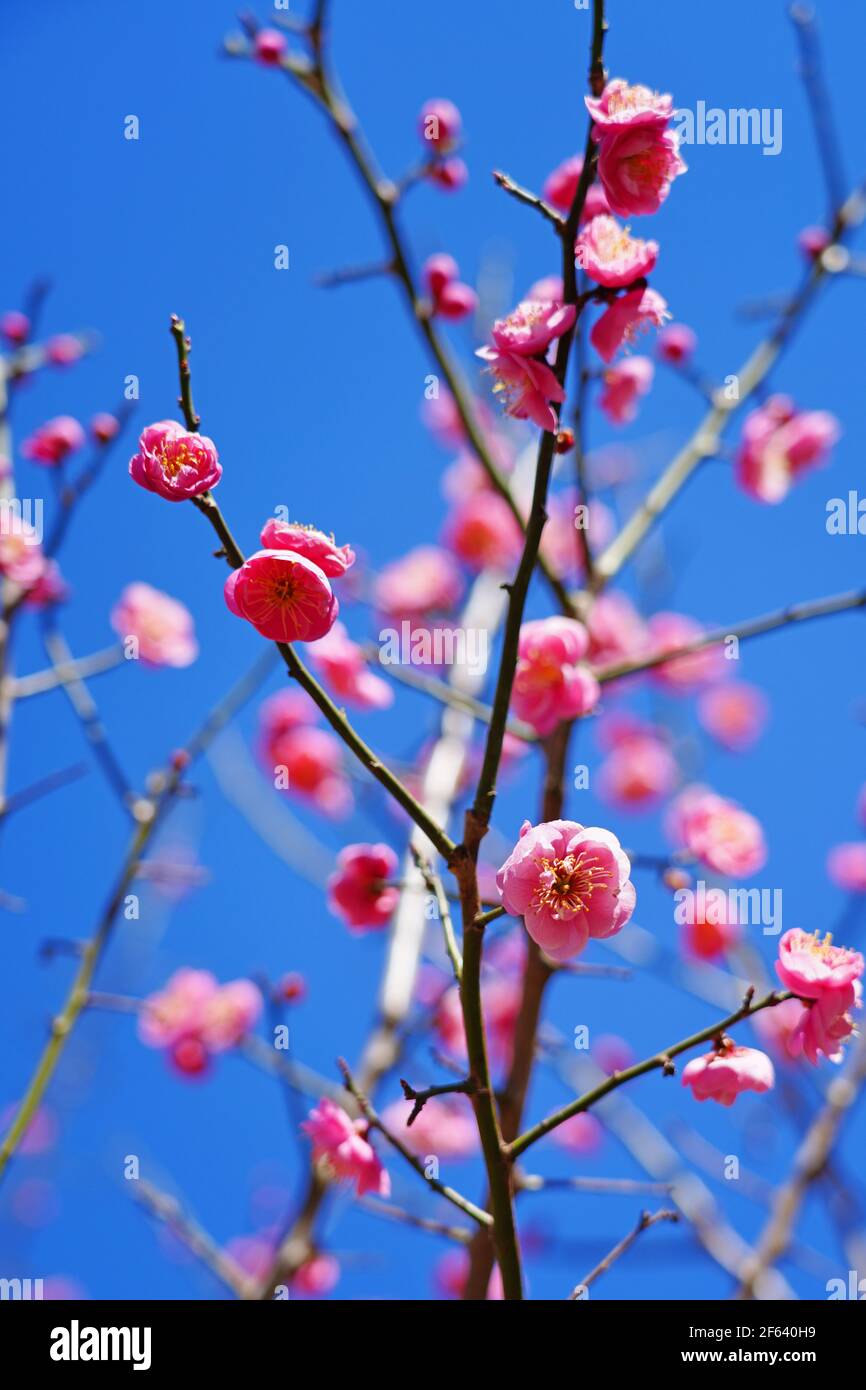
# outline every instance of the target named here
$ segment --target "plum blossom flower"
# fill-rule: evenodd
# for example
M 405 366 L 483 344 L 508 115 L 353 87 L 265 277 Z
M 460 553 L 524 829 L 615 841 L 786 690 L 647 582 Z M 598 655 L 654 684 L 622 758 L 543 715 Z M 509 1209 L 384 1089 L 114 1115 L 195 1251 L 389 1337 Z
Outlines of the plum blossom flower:
M 47 343 L 45 349 L 46 360 L 53 365 L 63 367 L 72 365 L 82 357 L 84 352 L 84 347 L 81 339 L 71 334 L 59 334 L 51 338 Z
M 688 170 L 679 153 L 679 136 L 677 132 L 663 129 L 654 125 L 638 125 L 615 130 L 604 128 L 600 142 L 598 161 L 598 174 L 611 211 L 624 217 L 655 213 L 667 197 L 674 178 Z M 600 127 L 596 125 L 593 136 L 597 138 Z
M 616 836 L 607 830 L 558 819 L 534 827 L 525 820 L 517 844 L 496 875 L 506 912 L 523 917 L 528 933 L 553 960 L 566 960 L 582 952 L 589 938 L 606 938 L 619 932 L 633 914 L 637 894 L 630 880 L 630 863 Z
M 177 600 L 143 582 L 135 582 L 126 587 L 111 612 L 111 624 L 122 639 L 135 638 L 138 645 L 138 654 L 144 664 L 155 667 L 163 666 L 186 667 L 194 661 L 198 653 L 192 616 L 187 608 Z
M 470 1260 L 467 1250 L 459 1249 L 447 1252 L 438 1262 L 435 1271 L 435 1282 L 439 1291 L 448 1298 L 461 1299 L 465 1288 L 470 1270 Z M 495 1264 L 489 1280 L 485 1297 L 487 1301 L 504 1301 L 504 1287 L 499 1266 Z
M 688 694 L 704 685 L 722 678 L 726 672 L 725 654 L 719 646 L 708 646 L 650 668 L 650 675 L 653 682 L 672 694 Z M 704 628 L 690 617 L 672 612 L 658 612 L 651 617 L 647 626 L 653 655 L 672 652 L 700 640 L 704 635 Z
M 260 536 L 262 547 L 267 550 L 289 550 L 312 562 L 330 579 L 341 578 L 355 562 L 355 553 L 349 545 L 337 546 L 332 535 L 328 535 L 312 526 L 271 518 L 265 523 Z
M 512 693 L 512 705 L 516 714 L 542 735 L 550 733 L 562 720 L 575 718 L 586 713 L 596 705 L 600 696 L 600 688 L 594 675 L 584 661 L 589 645 L 587 630 L 576 620 L 557 616 L 523 623 L 519 635 L 518 659 Z
M 108 443 L 116 436 L 120 429 L 120 423 L 117 417 L 107 412 L 98 412 L 90 422 L 90 430 L 93 437 L 96 441 L 102 444 Z
M 625 79 L 617 78 L 607 82 L 600 97 L 586 96 L 584 100 L 588 111 L 599 130 L 596 139 L 605 138 L 610 131 L 639 127 L 664 127 L 673 114 L 673 100 L 671 94 L 660 94 L 641 84 L 629 84 Z
M 575 306 L 549 301 L 523 301 L 509 316 L 494 323 L 492 331 L 493 343 L 478 349 L 476 355 L 486 361 L 497 382 L 493 390 L 503 396 L 506 413 L 517 419 L 530 419 L 541 428 L 551 431 L 557 428 L 557 416 L 548 402 L 561 403 L 565 398 L 565 392 L 550 367 L 542 358 L 550 343 L 571 328 L 576 316 Z
M 168 1049 L 170 1058 L 177 1070 L 195 1075 L 206 1069 L 211 1055 L 233 1048 L 254 1026 L 262 1010 L 262 999 L 259 990 L 249 980 L 237 980 L 221 986 L 210 972 L 183 968 L 174 973 L 163 990 L 145 999 L 139 1016 L 138 1035 L 147 1046 Z
M 431 1098 L 426 1103 L 409 1128 L 405 1127 L 414 1105 L 411 1101 L 400 1100 L 387 1107 L 382 1118 L 387 1127 L 399 1134 L 405 1144 L 418 1155 L 434 1154 L 441 1159 L 461 1159 L 475 1152 L 478 1146 L 478 1133 L 470 1107 L 456 1097 Z
M 467 495 L 452 510 L 447 520 L 443 538 L 449 546 L 471 571 L 478 572 L 487 568 L 502 570 L 508 569 L 519 560 L 523 547 L 523 533 L 520 525 L 503 497 L 496 493 L 487 491 Z
M 354 1182 L 358 1197 L 370 1192 L 386 1199 L 390 1194 L 390 1178 L 366 1136 L 367 1125 L 363 1120 L 353 1121 L 347 1112 L 326 1097 L 321 1099 L 301 1127 L 313 1140 L 313 1158 L 315 1162 L 324 1162 L 337 1179 Z
M 563 162 L 549 175 L 543 186 L 543 199 L 561 212 L 568 214 L 573 204 L 577 191 L 584 163 L 582 155 L 574 155 Z M 581 216 L 581 224 L 600 214 L 607 213 L 609 209 L 604 192 L 599 183 L 593 182 L 589 186 Z
M 712 1099 L 725 1106 L 731 1106 L 739 1095 L 749 1090 L 762 1093 L 772 1089 L 776 1080 L 773 1065 L 768 1056 L 759 1050 L 735 1045 L 727 1038 L 720 1049 L 690 1061 L 683 1071 L 682 1084 L 691 1087 L 694 1098 L 699 1101 Z
M 585 567 L 583 548 L 578 535 L 578 526 L 586 527 L 592 553 L 597 553 L 610 541 L 615 529 L 615 521 L 609 508 L 596 498 L 580 512 L 577 489 L 568 488 L 550 495 L 547 502 L 548 520 L 542 534 L 541 553 L 558 575 L 582 574 Z
M 661 329 L 657 337 L 656 350 L 659 357 L 670 365 L 682 366 L 691 360 L 697 345 L 697 336 L 691 328 L 684 324 L 670 323 Z
M 496 1066 L 505 1066 L 510 1059 L 514 1038 L 514 1032 L 521 1004 L 522 990 L 518 980 L 509 975 L 501 974 L 485 978 L 481 987 L 482 1009 L 492 1063 Z M 462 1009 L 458 986 L 452 986 L 442 996 L 434 1018 L 434 1027 L 444 1047 L 456 1056 L 466 1057 L 466 1043 Z
M 462 119 L 460 111 L 452 101 L 442 98 L 436 98 L 427 100 L 422 108 L 418 120 L 419 133 L 422 139 L 432 144 L 438 154 L 444 154 L 453 149 L 459 139 L 462 128 Z
M 313 727 L 301 726 L 289 730 L 272 739 L 266 750 L 275 775 L 275 783 L 279 788 L 308 801 L 326 816 L 341 818 L 351 810 L 353 801 L 343 767 L 343 751 L 341 741 L 329 731 Z
M 744 682 L 730 681 L 711 688 L 700 695 L 697 708 L 699 720 L 704 729 L 724 747 L 732 751 L 743 751 L 753 745 L 760 737 L 766 725 L 769 710 L 766 697 L 760 689 Z
M 340 1267 L 338 1260 L 329 1254 L 319 1252 L 300 1266 L 292 1278 L 291 1283 L 291 1291 L 303 1297 L 322 1297 L 333 1291 L 339 1281 Z
M 818 226 L 807 226 L 800 231 L 797 238 L 798 248 L 807 260 L 817 260 L 832 242 L 831 234 L 825 228 Z
M 46 559 L 43 564 L 41 572 L 35 582 L 29 587 L 23 600 L 25 607 L 42 609 L 64 601 L 69 597 L 69 587 L 62 576 L 59 566 L 54 559 Z
M 854 1019 L 850 1011 L 852 1007 L 861 1008 L 862 986 L 858 979 L 851 987 L 849 1000 L 846 1004 L 840 998 L 824 997 L 816 1000 L 803 1007 L 800 1018 L 788 1042 L 789 1052 L 795 1057 L 801 1054 L 813 1065 L 817 1065 L 822 1054 L 830 1061 L 837 1064 L 843 1060 L 844 1054 L 843 1045 L 856 1032 Z
M 654 374 L 654 368 L 650 359 L 643 356 L 628 357 L 622 362 L 608 369 L 604 375 L 604 389 L 599 400 L 599 405 L 613 425 L 628 424 L 636 418 L 638 398 L 649 393 Z
M 285 35 L 278 30 L 270 28 L 264 28 L 257 31 L 254 40 L 254 51 L 256 59 L 265 66 L 272 66 L 279 64 L 287 48 L 287 41 Z
M 594 324 L 590 333 L 590 341 L 605 362 L 610 363 L 620 348 L 634 342 L 638 333 L 652 326 L 661 327 L 669 316 L 666 302 L 660 294 L 649 288 L 635 288 L 612 302 Z
M 847 996 L 854 982 L 862 977 L 864 970 L 864 958 L 862 954 L 847 947 L 833 945 L 831 936 L 820 937 L 818 933 L 809 933 L 795 928 L 784 933 L 779 942 L 779 958 L 776 963 L 776 971 L 783 985 L 801 998 L 818 999 L 838 999 Z
M 374 587 L 374 602 L 380 611 L 393 617 L 420 618 L 434 612 L 448 612 L 456 605 L 463 591 L 463 581 L 458 567 L 449 552 L 437 546 L 419 546 L 385 567 L 380 573 Z
M 80 449 L 85 444 L 85 433 L 78 421 L 71 416 L 60 416 L 48 421 L 37 429 L 22 443 L 22 454 L 34 462 L 46 466 L 55 467 L 62 463 L 70 454 Z
M 21 524 L 0 530 L 0 574 L 21 588 L 32 591 L 45 574 L 47 562 L 39 544 L 36 531 L 23 520 Z
M 866 842 L 849 842 L 838 845 L 831 850 L 827 859 L 827 867 L 830 878 L 839 887 L 849 892 L 866 893 Z
M 671 793 L 678 779 L 678 768 L 676 760 L 667 743 L 652 728 L 640 727 L 619 738 L 599 768 L 599 792 L 602 798 L 624 810 L 643 810 Z
M 316 641 L 330 631 L 339 613 L 338 602 L 323 571 L 315 563 L 294 551 L 269 549 L 254 553 L 226 579 L 224 590 L 226 604 L 233 613 L 249 622 L 264 637 L 284 643 Z
M 798 411 L 789 397 L 774 395 L 746 417 L 736 461 L 736 475 L 739 485 L 750 495 L 762 502 L 774 504 L 784 499 L 793 484 L 811 469 L 823 466 L 840 433 L 838 420 L 826 411 Z
M 446 191 L 452 192 L 457 191 L 464 186 L 468 180 L 468 170 L 464 160 L 456 157 L 451 157 L 446 159 L 433 161 L 427 172 L 427 176 L 430 181 L 437 184 Z
M 384 709 L 393 703 L 394 695 L 390 686 L 379 676 L 369 669 L 361 647 L 351 639 L 343 624 L 337 622 L 327 634 L 310 647 L 310 659 L 315 669 L 323 675 L 333 691 L 342 700 L 363 709 Z
M 569 329 L 575 321 L 576 309 L 574 305 L 565 305 L 558 301 L 528 300 L 522 302 L 507 317 L 495 321 L 492 330 L 494 345 L 501 352 L 526 357 L 545 352 L 551 343 Z
M 328 905 L 352 930 L 374 930 L 386 926 L 397 905 L 400 890 L 391 883 L 398 870 L 398 857 L 388 845 L 380 844 L 355 844 L 345 847 L 338 856 L 336 872 L 328 879 Z
M 12 346 L 20 346 L 27 341 L 31 330 L 31 322 L 27 315 L 19 311 L 12 310 L 4 312 L 0 320 L 0 332 Z
M 459 266 L 451 256 L 444 254 L 435 254 L 428 259 L 422 269 L 422 277 L 432 303 L 433 313 L 447 319 L 458 320 L 474 312 L 478 303 L 477 295 L 471 287 L 459 281 Z
M 719 901 L 708 901 L 702 909 L 696 903 L 682 925 L 682 944 L 686 954 L 701 960 L 715 960 L 738 943 L 741 937 L 741 930 L 736 910 L 725 895 L 719 895 Z
M 658 243 L 652 240 L 647 241 L 631 236 L 627 228 L 622 227 L 612 215 L 599 215 L 592 219 L 578 236 L 576 244 L 577 263 L 595 283 L 611 288 L 622 288 L 649 274 L 655 266 L 659 251 Z
M 205 436 L 187 431 L 177 421 L 165 420 L 148 426 L 140 435 L 138 451 L 129 462 L 129 473 L 140 486 L 168 500 L 177 502 L 202 495 L 219 482 L 222 472 L 215 444 Z
M 727 877 L 746 878 L 760 870 L 766 861 L 767 853 L 762 827 L 756 818 L 733 802 L 695 783 L 685 788 L 672 804 L 667 823 L 668 832 L 675 843 L 682 846 L 712 870 Z
M 596 1117 L 588 1113 L 579 1113 L 570 1117 L 551 1131 L 551 1140 L 574 1155 L 586 1156 L 597 1152 L 602 1146 L 604 1139 L 604 1128 Z
M 601 668 L 621 661 L 636 659 L 647 651 L 649 644 L 649 634 L 645 623 L 626 594 L 616 589 L 600 594 L 592 605 L 587 624 L 589 639 L 589 656 L 594 668 Z

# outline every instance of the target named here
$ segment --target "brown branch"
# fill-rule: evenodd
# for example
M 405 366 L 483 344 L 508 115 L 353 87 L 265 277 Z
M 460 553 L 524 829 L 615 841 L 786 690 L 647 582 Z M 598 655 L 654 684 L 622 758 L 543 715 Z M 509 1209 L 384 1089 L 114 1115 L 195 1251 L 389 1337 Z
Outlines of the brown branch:
M 602 1261 L 589 1272 L 570 1294 L 568 1301 L 578 1301 L 582 1299 L 585 1291 L 623 1255 L 627 1252 L 642 1233 L 657 1222 L 666 1221 L 675 1223 L 679 1221 L 679 1214 L 676 1210 L 662 1209 L 652 1214 L 643 1212 L 635 1228 L 607 1254 Z

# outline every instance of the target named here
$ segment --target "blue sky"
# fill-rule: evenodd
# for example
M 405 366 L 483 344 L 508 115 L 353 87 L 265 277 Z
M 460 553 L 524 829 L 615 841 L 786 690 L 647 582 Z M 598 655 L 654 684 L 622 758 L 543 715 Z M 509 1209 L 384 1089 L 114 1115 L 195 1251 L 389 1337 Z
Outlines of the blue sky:
M 191 329 L 196 404 L 225 464 L 219 500 L 246 548 L 276 505 L 353 542 L 378 566 L 437 534 L 445 515 L 440 476 L 448 460 L 418 421 L 428 362 L 392 286 L 376 281 L 326 293 L 312 283 L 318 271 L 380 257 L 379 231 L 354 177 L 315 111 L 276 74 L 220 57 L 221 37 L 236 28 L 230 6 L 191 0 L 33 5 L 7 0 L 0 86 L 7 142 L 0 299 L 15 308 L 35 276 L 51 277 L 45 332 L 94 327 L 101 349 L 73 371 L 42 374 L 15 402 L 16 441 L 49 416 L 114 408 L 130 373 L 142 383 L 135 425 L 172 415 L 177 384 L 167 316 L 181 312 Z M 264 1186 L 297 1190 L 300 1156 L 273 1083 L 230 1057 L 199 1087 L 177 1082 L 123 1016 L 88 1016 L 75 1033 L 49 1095 L 62 1135 L 49 1156 L 17 1161 L 0 1195 L 0 1274 L 74 1277 L 92 1297 L 220 1297 L 211 1277 L 171 1258 L 122 1181 L 122 1156 L 140 1154 L 142 1171 L 180 1193 L 219 1241 L 265 1223 L 253 1195 Z M 458 196 L 417 188 L 403 218 L 417 264 L 435 249 L 451 251 L 467 280 L 496 265 L 510 301 L 555 266 L 556 244 L 542 221 L 495 188 L 493 167 L 536 189 L 556 163 L 583 146 L 588 16 L 564 0 L 354 6 L 334 0 L 336 63 L 384 169 L 397 176 L 417 158 L 416 114 L 427 96 L 448 95 L 464 112 L 470 182 Z M 673 93 L 677 105 L 781 109 L 782 150 L 768 158 L 758 146 L 694 147 L 663 211 L 635 228 L 662 243 L 653 283 L 698 335 L 701 366 L 719 378 L 741 365 L 760 331 L 736 316 L 737 305 L 794 286 L 801 272 L 795 234 L 824 215 L 825 195 L 783 5 L 638 6 L 610 0 L 609 71 Z M 383 941 L 347 938 L 315 888 L 290 874 L 223 797 L 207 765 L 171 825 L 210 869 L 210 882 L 171 912 L 149 897 L 138 928 L 120 931 L 98 980 L 101 988 L 144 994 L 182 963 L 211 968 L 221 977 L 299 969 L 309 978 L 310 997 L 293 1022 L 296 1055 L 331 1074 L 336 1054 L 357 1055 L 371 1018 Z M 828 471 L 811 475 L 780 508 L 763 508 L 736 490 L 725 460 L 702 468 L 663 524 L 670 574 L 663 602 L 718 625 L 862 583 L 862 538 L 826 535 L 825 503 L 859 485 L 866 442 L 858 322 L 864 285 L 854 279 L 831 284 L 772 378 L 803 407 L 834 411 L 845 431 Z M 853 805 L 864 776 L 862 617 L 847 615 L 744 647 L 743 674 L 769 693 L 772 725 L 747 760 L 707 749 L 701 776 L 763 819 L 772 853 L 764 878 L 785 892 L 786 926 L 829 929 L 845 905 L 823 870 L 827 848 L 857 834 Z M 257 654 L 257 636 L 226 613 L 209 535 L 192 508 L 169 508 L 130 485 L 125 441 L 81 511 L 63 557 L 73 594 L 62 621 L 72 650 L 85 654 L 112 640 L 107 613 L 125 583 L 140 578 L 179 597 L 192 610 L 204 655 L 186 672 L 119 669 L 92 686 L 117 753 L 138 784 Z M 3 835 L 0 885 L 28 907 L 3 919 L 0 1103 L 18 1096 L 73 967 L 67 959 L 39 962 L 44 937 L 89 935 L 123 849 L 126 827 L 97 771 L 10 821 Z M 560 979 L 552 989 L 551 1022 L 624 1034 L 640 1056 L 713 1021 L 708 1006 L 654 977 L 626 983 Z M 326 1238 L 345 1261 L 340 1296 L 426 1298 L 442 1243 L 336 1203 Z M 560 1232 L 562 1245 L 528 1266 L 534 1296 L 557 1297 L 633 1224 L 641 1198 L 527 1197 L 524 1220 Z M 663 1131 L 680 1118 L 773 1182 L 788 1169 L 797 1134 L 756 1097 L 727 1114 L 697 1111 L 675 1082 L 649 1076 L 632 1093 Z M 628 1299 L 667 1296 L 725 1297 L 730 1283 L 681 1228 L 662 1228 L 603 1280 L 598 1297 Z M 860 117 L 862 17 L 851 5 L 825 0 L 819 12 L 843 162 L 852 185 L 866 161 Z M 589 443 L 631 443 L 649 480 L 698 422 L 700 400 L 661 369 L 636 425 L 621 437 L 593 410 Z M 86 756 L 78 727 L 60 694 L 22 704 L 12 726 L 11 789 Z M 393 757 L 418 747 L 433 731 L 436 712 L 420 696 L 403 696 L 394 713 L 360 718 L 362 731 Z M 495 827 L 509 842 L 538 802 L 538 765 L 530 759 L 497 802 Z M 665 943 L 674 941 L 669 901 L 648 878 L 638 880 L 638 922 Z M 301 812 L 325 848 L 382 835 L 382 819 L 363 815 L 342 827 Z M 730 1220 L 750 1239 L 765 1213 L 729 1185 L 713 1186 Z M 32 1229 L 19 1220 L 29 1181 L 50 1184 L 51 1220 Z M 611 1136 L 601 1154 L 575 1171 L 640 1176 Z M 806 1207 L 801 1237 L 842 1263 L 820 1207 Z M 658 816 L 614 827 L 645 852 L 665 847 Z M 44 665 L 36 624 L 24 621 L 15 660 L 20 672 Z M 562 1083 L 545 1075 L 531 1094 L 533 1117 L 568 1098 Z M 841 1149 L 846 1166 L 862 1151 L 866 1119 L 853 1116 Z M 802 1297 L 825 1296 L 818 1274 L 784 1266 Z M 577 793 L 567 811 L 589 823 L 604 812 Z M 471 1163 L 453 1172 L 456 1184 L 477 1193 L 481 1178 Z M 462 326 L 450 335 L 468 365 L 475 340 Z M 562 1172 L 563 1156 L 538 1149 L 538 1167 Z M 290 270 L 274 270 L 273 247 L 289 246 Z M 802 1088 L 813 1106 L 828 1067 Z M 140 140 L 123 139 L 128 114 L 140 118 Z M 237 725 L 251 743 L 254 708 Z M 20 465 L 31 491 L 45 481 Z M 399 1173 L 398 1196 L 417 1196 Z M 752 943 L 771 961 L 773 942 Z M 364 635 L 363 613 L 347 618 Z

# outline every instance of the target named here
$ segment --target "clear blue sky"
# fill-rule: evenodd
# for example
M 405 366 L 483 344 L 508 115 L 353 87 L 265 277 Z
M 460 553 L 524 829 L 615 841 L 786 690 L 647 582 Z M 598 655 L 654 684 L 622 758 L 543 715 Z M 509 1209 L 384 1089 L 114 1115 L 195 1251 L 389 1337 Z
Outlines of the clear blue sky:
M 196 404 L 226 466 L 219 500 L 247 548 L 276 504 L 363 548 L 377 567 L 439 531 L 443 455 L 418 422 L 427 361 L 394 290 L 379 281 L 328 294 L 312 285 L 317 271 L 381 255 L 379 232 L 354 178 L 314 110 L 277 75 L 219 57 L 222 36 L 235 28 L 230 4 L 172 0 L 147 4 L 6 0 L 0 90 L 5 130 L 2 306 L 16 307 L 34 276 L 52 277 L 44 329 L 97 328 L 102 348 L 74 372 L 45 374 L 20 396 L 14 423 L 18 440 L 48 416 L 113 408 L 131 372 L 142 382 L 137 424 L 173 414 L 176 383 L 168 314 L 183 313 L 193 335 Z M 179 1192 L 218 1240 L 250 1232 L 264 1221 L 252 1195 L 265 1184 L 296 1190 L 301 1170 L 279 1092 L 240 1061 L 226 1057 L 208 1083 L 184 1086 L 136 1038 L 129 1018 L 92 1015 L 77 1029 L 49 1095 L 62 1135 L 51 1155 L 18 1161 L 0 1195 L 0 1275 L 73 1276 L 93 1297 L 222 1297 L 208 1274 L 165 1258 L 163 1243 L 122 1182 L 123 1155 L 140 1154 L 143 1172 Z M 333 1 L 338 66 L 384 167 L 396 176 L 417 157 L 416 113 L 427 96 L 450 96 L 464 112 L 471 183 L 457 196 L 417 189 L 404 219 L 418 260 L 437 248 L 453 252 L 469 280 L 495 257 L 513 279 L 513 297 L 556 266 L 548 228 L 494 187 L 494 166 L 532 187 L 583 143 L 588 17 L 565 0 L 442 0 L 435 6 Z M 783 145 L 775 158 L 754 147 L 694 147 L 662 213 L 639 226 L 663 247 L 652 282 L 699 335 L 701 364 L 717 377 L 738 369 L 759 331 L 735 317 L 737 304 L 793 285 L 800 273 L 795 233 L 824 214 L 824 191 L 783 5 L 737 0 L 718 6 L 610 2 L 609 70 L 674 94 L 678 106 L 782 108 Z M 291 876 L 222 797 L 208 767 L 173 823 L 212 871 L 209 884 L 170 914 L 148 897 L 141 925 L 119 932 L 98 984 L 142 994 L 183 963 L 212 969 L 221 977 L 301 969 L 311 986 L 292 1033 L 297 1056 L 332 1073 L 336 1054 L 356 1055 L 370 1020 L 383 942 L 347 937 L 314 888 Z M 829 472 L 812 475 L 779 509 L 763 508 L 736 491 L 725 463 L 706 465 L 664 524 L 672 575 L 663 603 L 719 624 L 862 583 L 862 538 L 826 536 L 825 501 L 859 485 L 866 442 L 862 408 L 862 282 L 832 285 L 773 378 L 804 407 L 833 410 L 845 428 Z M 770 694 L 772 727 L 748 760 L 708 751 L 702 775 L 764 820 L 772 853 L 764 880 L 784 890 L 787 926 L 829 929 L 845 904 L 824 874 L 826 849 L 856 833 L 852 803 L 864 778 L 863 617 L 847 616 L 759 641 L 744 652 L 743 674 Z M 209 537 L 192 508 L 168 508 L 130 485 L 124 444 L 83 509 L 63 559 L 74 593 L 63 620 L 71 647 L 82 654 L 109 642 L 108 610 L 124 584 L 139 578 L 175 594 L 193 611 L 204 656 L 183 673 L 122 669 L 93 685 L 123 767 L 139 783 L 257 653 L 256 635 L 227 614 Z M 125 826 L 96 768 L 87 778 L 12 820 L 3 835 L 0 886 L 27 900 L 27 912 L 2 917 L 0 1103 L 19 1095 L 73 966 L 37 959 L 44 937 L 89 935 L 124 845 Z M 552 990 L 552 1022 L 624 1034 L 640 1056 L 713 1021 L 709 1007 L 654 978 L 622 983 L 561 979 Z M 340 1296 L 426 1298 L 442 1244 L 338 1203 L 327 1240 L 345 1259 Z M 558 1298 L 634 1222 L 642 1198 L 527 1198 L 523 1220 L 557 1232 L 562 1245 L 528 1266 L 533 1295 Z M 676 1082 L 650 1076 L 631 1093 L 664 1130 L 679 1117 L 773 1182 L 790 1164 L 796 1132 L 753 1096 L 728 1113 L 695 1107 Z M 730 1283 L 681 1229 L 659 1229 L 598 1286 L 602 1298 L 725 1297 Z M 848 179 L 862 175 L 862 13 L 842 0 L 824 0 L 819 18 Z M 21 707 L 12 728 L 11 789 L 79 759 L 81 735 L 60 694 Z M 660 469 L 699 418 L 699 400 L 661 371 L 632 431 L 648 475 Z M 392 756 L 420 746 L 434 726 L 435 711 L 412 694 L 391 715 L 362 718 L 361 728 Z M 800 1295 L 819 1298 L 838 1258 L 821 1210 L 807 1207 L 800 1234 L 831 1257 L 826 1277 L 785 1266 Z M 537 765 L 527 765 L 497 804 L 496 827 L 508 839 L 537 804 Z M 639 878 L 637 920 L 666 944 L 674 941 L 669 899 Z M 325 846 L 381 836 L 383 820 L 361 814 L 344 828 L 307 818 Z M 713 1187 L 730 1220 L 750 1238 L 765 1214 L 728 1184 Z M 640 1175 L 613 1138 L 575 1171 Z M 29 1181 L 50 1184 L 50 1221 L 32 1229 L 19 1220 Z M 616 828 L 646 852 L 665 846 L 657 816 Z M 851 1120 L 841 1151 L 850 1170 L 864 1150 L 863 1113 Z M 532 1091 L 533 1117 L 568 1095 L 549 1077 Z M 16 661 L 23 672 L 44 664 L 35 632 L 25 632 Z M 581 792 L 567 810 L 581 820 L 612 819 Z M 468 1192 L 481 1190 L 471 1163 L 448 1174 Z M 567 1172 L 564 1155 L 537 1150 L 540 1169 Z M 290 246 L 291 270 L 273 270 L 274 244 Z M 594 411 L 591 444 L 615 437 Z M 140 141 L 122 138 L 126 115 L 140 117 Z M 470 334 L 453 335 L 469 361 Z M 396 1172 L 399 1197 L 417 1195 Z M 251 741 L 254 710 L 238 726 Z

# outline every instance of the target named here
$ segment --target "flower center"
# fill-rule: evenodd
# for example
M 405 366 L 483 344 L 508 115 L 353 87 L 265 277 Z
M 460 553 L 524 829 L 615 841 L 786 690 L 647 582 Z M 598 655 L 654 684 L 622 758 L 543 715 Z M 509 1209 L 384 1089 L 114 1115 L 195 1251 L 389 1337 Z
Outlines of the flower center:
M 569 854 L 562 858 L 550 859 L 542 857 L 538 860 L 542 870 L 533 900 L 536 907 L 548 909 L 554 918 L 570 918 L 583 911 L 588 911 L 593 892 L 604 886 L 610 877 L 610 869 L 601 865 L 596 855 L 584 850 L 577 854 Z

